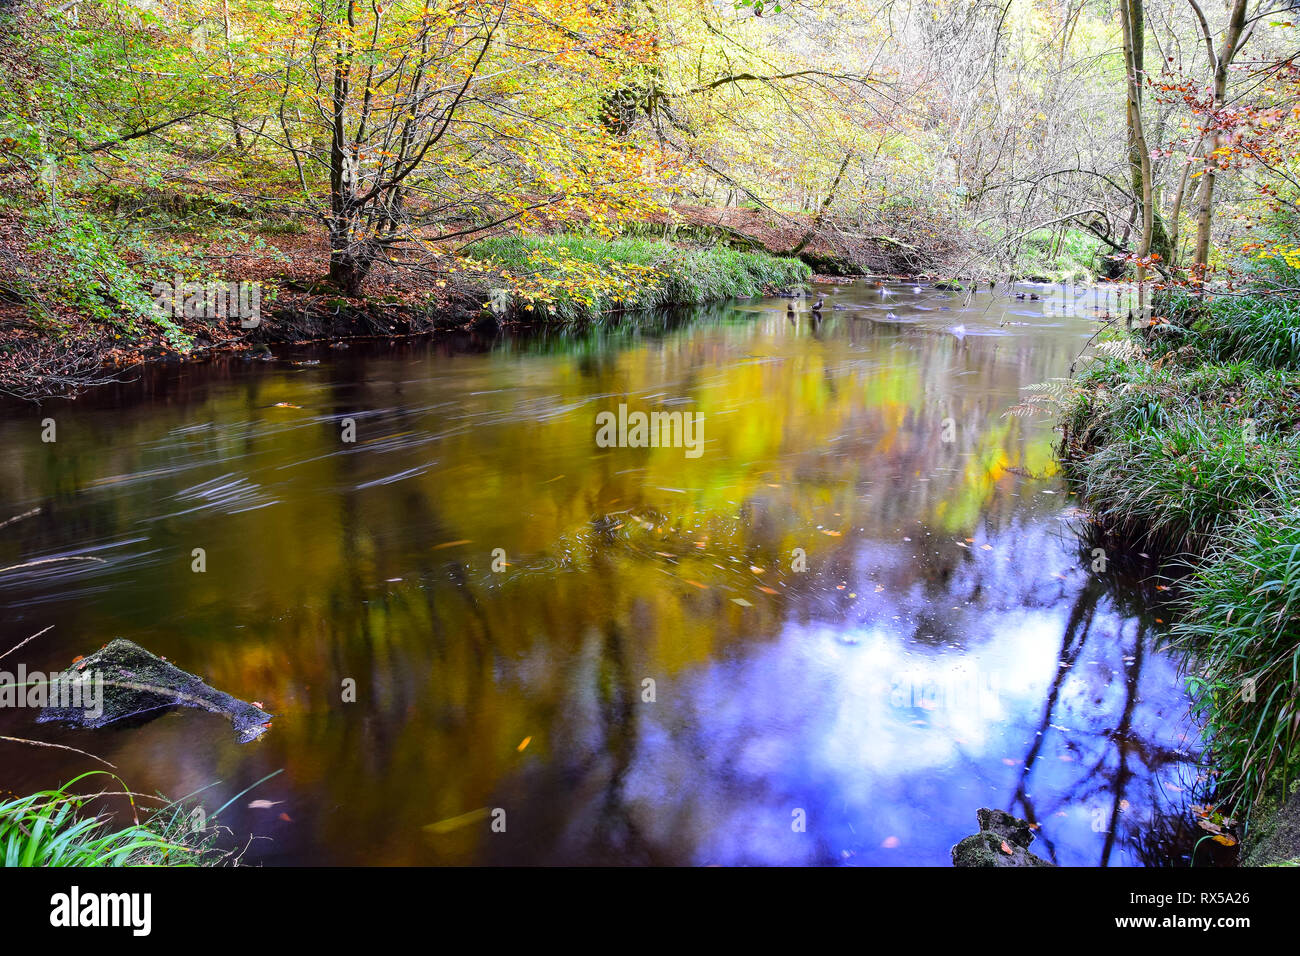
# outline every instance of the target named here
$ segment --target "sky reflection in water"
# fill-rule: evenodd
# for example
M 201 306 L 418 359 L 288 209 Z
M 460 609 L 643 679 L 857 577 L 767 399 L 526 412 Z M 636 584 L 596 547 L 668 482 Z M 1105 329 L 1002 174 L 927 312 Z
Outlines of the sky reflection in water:
M 1156 821 L 1190 799 L 1196 738 L 1176 662 L 1153 649 L 1158 626 L 1114 572 L 1096 574 L 1052 462 L 1050 422 L 1007 414 L 1027 385 L 1063 375 L 1095 325 L 984 291 L 973 299 L 903 286 L 887 299 L 860 285 L 829 293 L 823 322 L 789 321 L 783 300 L 702 309 L 696 323 L 489 342 L 467 337 L 150 370 L 140 380 L 55 409 L 12 409 L 3 422 L 3 515 L 43 511 L 0 531 L 0 567 L 54 556 L 96 557 L 0 574 L 4 648 L 52 623 L 56 629 L 22 651 L 27 666 L 54 669 L 116 636 L 127 637 L 278 715 L 269 735 L 242 747 L 219 717 L 188 711 L 98 734 L 33 725 L 27 712 L 0 714 L 0 731 L 83 747 L 114 762 L 133 788 L 178 796 L 203 787 L 211 810 L 269 772 L 284 771 L 222 815 L 239 838 L 256 833 L 250 863 L 743 863 L 944 865 L 981 805 L 1009 809 L 1042 825 L 1036 851 L 1065 865 L 1134 864 L 1162 859 Z M 597 448 L 594 416 L 619 405 L 703 413 L 704 454 L 692 461 L 679 449 Z M 50 751 L 7 751 L 0 786 L 21 792 L 58 783 L 86 767 Z M 41 445 L 39 420 L 56 417 L 59 442 Z M 492 834 L 486 808 L 506 810 L 507 832 Z M 357 420 L 357 444 L 339 442 L 343 417 Z M 207 573 L 190 572 L 192 548 L 206 549 Z M 340 701 L 343 679 L 357 681 L 357 703 Z M 807 573 L 791 569 L 795 548 L 807 553 Z M 509 567 L 493 572 L 492 549 L 504 549 Z

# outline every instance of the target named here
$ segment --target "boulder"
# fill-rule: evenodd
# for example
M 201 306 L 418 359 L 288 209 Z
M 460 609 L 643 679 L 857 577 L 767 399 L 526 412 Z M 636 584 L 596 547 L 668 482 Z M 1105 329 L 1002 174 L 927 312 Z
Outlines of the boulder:
M 1295 783 L 1284 801 L 1273 795 L 1253 814 L 1251 823 L 1245 837 L 1240 866 L 1254 866 L 1300 865 L 1300 783 Z
M 982 808 L 976 812 L 981 832 L 963 839 L 951 849 L 954 867 L 1027 867 L 1056 865 L 1031 853 L 1027 849 L 1035 837 L 1029 823 L 1001 810 Z
M 97 715 L 85 707 L 46 706 L 37 717 L 38 722 L 58 721 L 93 729 L 133 718 L 150 720 L 172 706 L 192 707 L 223 715 L 230 719 L 240 739 L 246 742 L 264 734 L 272 715 L 253 705 L 210 687 L 195 675 L 186 672 L 128 640 L 116 639 L 80 661 L 50 684 L 50 700 L 65 703 L 70 699 L 85 700 L 94 682 L 103 680 L 102 707 Z M 80 683 L 79 695 L 73 696 L 71 687 Z M 70 686 L 61 692 L 60 685 L 66 680 Z

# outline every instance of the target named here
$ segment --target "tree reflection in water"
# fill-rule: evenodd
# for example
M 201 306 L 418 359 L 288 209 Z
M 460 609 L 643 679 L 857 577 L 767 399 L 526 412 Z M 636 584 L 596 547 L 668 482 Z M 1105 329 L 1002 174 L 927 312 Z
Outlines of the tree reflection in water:
M 58 737 L 111 759 L 134 788 L 183 794 L 209 785 L 216 806 L 273 770 L 276 814 L 237 801 L 224 820 L 236 833 L 260 835 L 249 860 L 274 863 L 652 863 L 949 864 L 949 848 L 973 829 L 977 807 L 1004 807 L 1040 823 L 1043 852 L 1065 865 L 1145 863 L 1178 844 L 1177 812 L 1195 784 L 1193 729 L 1175 662 L 1153 648 L 1157 626 L 1123 575 L 1093 573 L 1054 472 L 1049 425 L 1007 414 L 1025 386 L 1063 373 L 1092 330 L 1089 322 L 1025 314 L 1013 301 L 910 294 L 893 321 L 870 291 L 846 286 L 818 324 L 787 320 L 783 301 L 705 308 L 690 326 L 671 316 L 649 325 L 524 339 L 464 337 L 321 354 L 321 366 L 228 362 L 143 372 L 142 382 L 93 395 L 61 416 L 57 449 L 27 441 L 40 427 L 13 415 L 0 424 L 3 514 L 43 509 L 0 536 L 0 567 L 53 555 L 95 554 L 101 561 L 44 565 L 0 578 L 7 627 L 21 637 L 54 623 L 29 665 L 61 665 L 109 636 L 126 636 L 278 714 L 270 735 L 245 748 L 200 713 L 175 714 L 124 734 Z M 622 403 L 703 413 L 705 454 L 694 462 L 675 449 L 600 449 L 592 442 L 595 412 Z M 0 783 L 16 792 L 56 785 L 80 768 L 52 753 L 20 753 Z M 0 714 L 0 733 L 23 735 L 22 715 Z M 190 549 L 206 547 L 208 572 L 190 572 Z M 358 442 L 340 443 L 343 419 L 356 420 Z M 506 832 L 488 828 L 491 809 L 505 810 Z M 355 681 L 356 703 L 340 700 L 343 681 Z M 493 549 L 507 553 L 508 567 L 492 570 Z

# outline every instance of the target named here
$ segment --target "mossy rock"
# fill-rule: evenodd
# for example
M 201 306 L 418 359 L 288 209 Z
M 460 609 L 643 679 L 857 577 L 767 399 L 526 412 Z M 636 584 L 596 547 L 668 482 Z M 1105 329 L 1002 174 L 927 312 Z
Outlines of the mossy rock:
M 1256 812 L 1245 840 L 1239 865 L 1253 866 L 1294 865 L 1300 856 L 1300 781 L 1292 786 L 1289 797 L 1284 801 L 1274 799 Z
M 951 849 L 953 865 L 960 867 L 1020 867 L 1053 866 L 1056 865 L 1031 853 L 1027 849 L 1034 839 L 1034 834 L 1028 822 L 1003 811 L 986 808 L 976 811 L 981 832 L 963 839 Z
M 251 704 L 210 687 L 195 675 L 186 672 L 128 640 L 117 638 L 101 649 L 81 659 L 67 672 L 69 676 L 50 682 L 51 700 L 58 699 L 60 686 L 66 679 L 70 685 L 81 684 L 82 697 L 97 678 L 103 681 L 102 712 L 96 715 L 84 707 L 45 707 L 38 716 L 38 722 L 58 721 L 93 729 L 131 719 L 150 719 L 173 707 L 192 707 L 223 715 L 230 719 L 241 740 L 250 741 L 264 733 L 272 715 Z
M 841 277 L 850 277 L 862 274 L 863 268 L 856 263 L 846 258 L 830 253 L 804 251 L 799 254 L 798 258 L 814 270 L 817 274 Z

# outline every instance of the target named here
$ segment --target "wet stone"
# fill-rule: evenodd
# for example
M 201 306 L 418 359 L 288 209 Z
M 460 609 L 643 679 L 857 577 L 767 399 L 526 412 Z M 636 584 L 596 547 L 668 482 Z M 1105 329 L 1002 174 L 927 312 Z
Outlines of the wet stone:
M 1028 847 L 1035 837 L 1028 822 L 1000 810 L 982 808 L 976 812 L 981 832 L 963 839 L 952 848 L 953 865 L 960 867 L 1027 867 L 1056 865 L 1029 852 Z
M 78 699 L 85 700 L 89 692 L 88 684 L 102 680 L 102 707 L 45 707 L 38 716 L 38 722 L 62 722 L 85 728 L 94 729 L 125 721 L 147 721 L 174 707 L 191 707 L 227 716 L 242 741 L 251 741 L 264 733 L 272 716 L 256 706 L 210 687 L 195 675 L 186 672 L 128 640 L 116 639 L 104 647 L 76 662 L 62 677 L 51 684 L 50 700 L 67 700 L 73 695 L 60 693 L 59 684 L 64 680 L 83 684 Z

